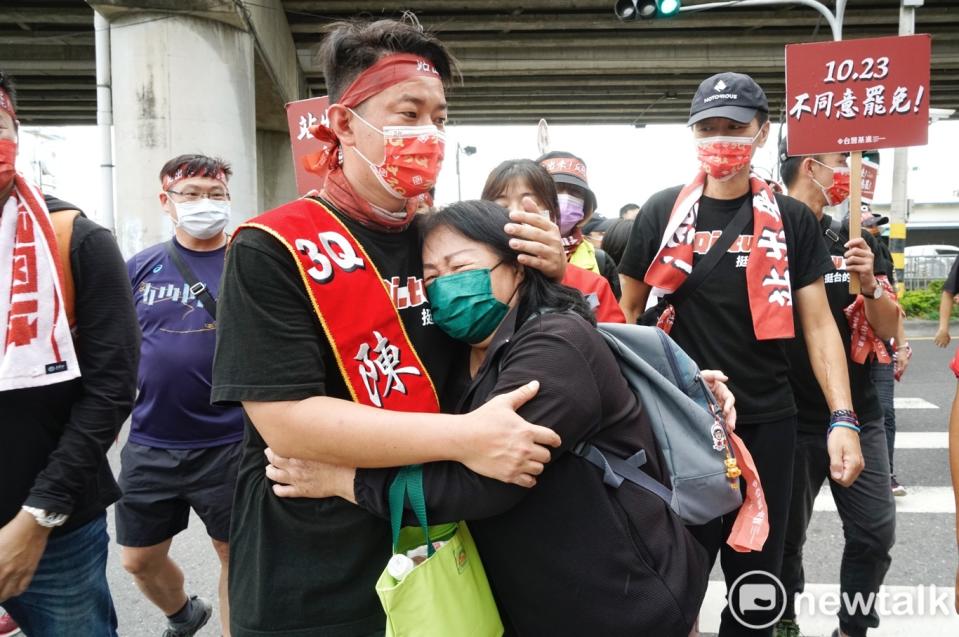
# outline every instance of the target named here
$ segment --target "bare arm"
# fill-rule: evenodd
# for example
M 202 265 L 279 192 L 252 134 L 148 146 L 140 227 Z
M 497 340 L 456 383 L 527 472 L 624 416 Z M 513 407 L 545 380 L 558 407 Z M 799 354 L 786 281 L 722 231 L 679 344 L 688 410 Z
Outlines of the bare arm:
M 957 537 L 956 535 L 957 546 L 959 546 L 959 384 L 957 384 L 957 390 L 953 401 L 949 424 L 949 453 L 951 477 L 956 504 L 957 516 Z M 959 569 L 957 569 L 955 606 L 959 613 Z
M 843 344 L 829 307 L 823 283 L 821 279 L 796 291 L 795 298 L 812 368 L 831 411 L 842 409 L 852 409 L 849 384 L 849 378 Z M 851 485 L 865 467 L 857 432 L 847 428 L 834 428 L 829 435 L 828 446 L 832 479 L 843 486 Z
M 471 413 L 461 416 L 387 411 L 329 397 L 313 397 L 298 401 L 268 402 L 245 401 L 243 405 L 255 427 L 269 446 L 280 456 L 323 461 L 331 464 L 369 468 L 397 466 L 444 460 L 461 462 L 476 472 L 498 480 L 528 486 L 550 458 L 547 447 L 560 445 L 559 436 L 550 429 L 529 424 L 514 411 L 536 394 L 538 383 L 531 383 L 491 401 Z
M 620 306 L 625 315 L 627 324 L 635 324 L 640 315 L 644 312 L 648 297 L 652 287 L 642 281 L 626 275 L 620 274 L 620 278 L 622 291 L 622 296 L 620 300 Z
M 954 296 L 949 292 L 945 290 L 941 293 L 939 313 L 939 325 L 935 340 L 936 345 L 941 348 L 947 347 L 951 341 L 951 337 L 949 333 L 949 325 L 954 303 Z

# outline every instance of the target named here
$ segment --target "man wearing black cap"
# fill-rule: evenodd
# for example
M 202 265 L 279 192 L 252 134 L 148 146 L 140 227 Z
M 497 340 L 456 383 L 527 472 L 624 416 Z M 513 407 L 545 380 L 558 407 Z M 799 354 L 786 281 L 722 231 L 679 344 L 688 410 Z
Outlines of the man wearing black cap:
M 833 413 L 829 449 L 832 478 L 844 485 L 852 484 L 863 467 L 841 341 L 829 311 L 821 276 L 833 268 L 813 215 L 802 203 L 773 193 L 766 182 L 749 171 L 753 153 L 768 138 L 768 103 L 762 90 L 749 76 L 723 72 L 704 81 L 695 94 L 689 121 L 698 149 L 700 170 L 690 185 L 663 190 L 649 198 L 635 224 L 620 269 L 623 280 L 622 306 L 628 320 L 636 322 L 651 296 L 665 300 L 653 312 L 661 313 L 659 322 L 702 368 L 723 369 L 737 398 L 737 431 L 751 451 L 761 479 L 767 505 L 769 534 L 761 552 L 739 553 L 722 546 L 722 565 L 728 588 L 743 574 L 758 569 L 779 576 L 790 496 L 797 410 L 787 378 L 789 364 L 784 343 L 795 335 L 794 322 L 803 327 L 812 364 Z M 735 516 L 729 515 L 693 530 L 714 557 L 730 532 Z M 770 635 L 772 628 L 750 629 L 727 607 L 723 612 L 719 635 Z M 755 626 L 776 620 L 775 610 L 763 621 L 748 621 Z
M 889 485 L 890 472 L 883 409 L 870 374 L 870 361 L 874 356 L 891 364 L 884 341 L 896 335 L 899 324 L 899 310 L 887 278 L 889 265 L 875 258 L 876 240 L 863 228 L 861 237 L 850 239 L 848 223 L 840 223 L 824 213 L 824 207 L 840 205 L 849 194 L 847 156 L 843 152 L 810 156 L 788 156 L 784 139 L 779 154 L 780 172 L 791 196 L 808 205 L 819 221 L 821 240 L 832 256 L 834 268 L 824 277 L 829 309 L 843 341 L 855 411 L 861 422 L 860 442 L 866 468 L 848 489 L 833 482 L 829 483 L 842 522 L 845 544 L 840 570 L 840 586 L 843 597 L 869 599 L 877 594 L 891 562 L 890 552 L 895 536 L 895 507 Z M 781 578 L 786 590 L 787 609 L 776 633 L 784 637 L 800 637 L 794 606 L 795 595 L 804 589 L 802 550 L 815 499 L 828 475 L 827 441 L 824 436 L 830 421 L 830 410 L 812 370 L 801 330 L 797 330 L 797 338 L 787 344 L 791 365 L 789 377 L 799 412 L 792 494 Z M 870 627 L 878 627 L 879 618 L 874 607 L 859 608 L 841 604 L 839 611 L 839 628 L 832 636 L 864 637 Z M 849 272 L 860 275 L 862 295 L 849 294 Z M 864 322 L 869 325 L 869 337 L 862 342 L 852 336 Z
M 597 207 L 597 200 L 594 192 L 589 188 L 585 162 L 571 153 L 563 151 L 554 151 L 543 155 L 535 161 L 540 164 L 550 173 L 556 185 L 560 208 L 558 221 L 568 262 L 574 265 L 601 275 L 607 279 L 617 300 L 621 297 L 620 283 L 616 268 L 617 264 L 601 250 L 589 241 L 584 241 L 584 235 L 590 234 L 585 229 Z

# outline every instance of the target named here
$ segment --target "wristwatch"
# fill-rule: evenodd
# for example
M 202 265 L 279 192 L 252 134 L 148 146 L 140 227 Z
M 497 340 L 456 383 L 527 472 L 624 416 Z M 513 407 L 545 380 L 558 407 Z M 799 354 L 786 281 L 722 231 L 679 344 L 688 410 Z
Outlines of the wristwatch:
M 35 518 L 37 524 L 45 528 L 53 528 L 61 526 L 67 521 L 70 514 L 49 512 L 43 509 L 24 505 L 21 509 L 30 514 Z
M 866 297 L 874 300 L 878 300 L 883 297 L 884 290 L 882 285 L 877 280 L 874 290 L 872 294 Z

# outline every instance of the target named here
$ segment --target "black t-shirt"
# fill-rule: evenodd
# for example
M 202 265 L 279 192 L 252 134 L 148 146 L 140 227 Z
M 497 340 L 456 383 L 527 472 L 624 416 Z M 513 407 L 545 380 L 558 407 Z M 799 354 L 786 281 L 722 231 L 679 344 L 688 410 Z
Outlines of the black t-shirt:
M 777 421 L 795 415 L 796 409 L 787 379 L 789 363 L 784 340 L 758 341 L 755 336 L 746 283 L 746 267 L 752 240 L 751 220 L 727 252 L 702 283 L 677 311 L 671 336 L 703 369 L 721 369 L 730 379 L 728 384 L 735 395 L 739 422 L 745 424 Z M 833 267 L 823 242 L 815 216 L 804 204 L 786 196 L 776 195 L 784 226 L 793 299 L 796 291 L 818 280 Z M 653 195 L 643 207 L 643 214 L 635 221 L 620 267 L 621 274 L 642 280 L 658 252 L 665 227 L 681 187 L 674 187 Z M 699 204 L 695 246 L 694 267 L 713 244 L 750 195 L 732 200 L 720 200 L 703 196 Z
M 113 445 L 125 419 L 129 416 L 135 397 L 140 334 L 124 262 L 112 233 L 81 215 L 74 220 L 70 244 L 70 262 L 75 291 L 75 343 L 81 378 L 39 387 L 0 392 L 0 442 L 4 450 L 0 464 L 0 528 L 12 519 L 24 504 L 52 512 L 71 514 L 66 522 L 52 532 L 54 536 L 67 533 L 92 520 L 121 496 L 106 459 L 106 451 Z
M 347 637 L 383 630 L 385 619 L 373 586 L 392 552 L 388 523 L 341 499 L 282 499 L 275 496 L 265 475 L 264 441 L 244 414 L 246 433 L 232 516 L 231 543 L 231 620 L 235 635 L 302 634 Z M 302 400 L 319 394 L 350 400 L 331 349 L 306 292 L 298 270 L 286 248 L 264 231 L 249 229 L 238 233 L 228 253 L 218 304 L 218 329 L 213 381 L 214 402 Z M 384 277 L 411 340 L 436 385 L 447 412 L 460 392 L 449 386 L 454 363 L 465 361 L 466 347 L 454 341 L 433 324 L 424 288 L 419 237 L 415 225 L 400 233 L 379 233 L 339 215 Z M 344 299 L 363 313 L 363 299 Z
M 959 294 L 959 256 L 957 256 L 953 264 L 947 279 L 943 287 L 943 291 L 947 292 L 953 295 Z
M 844 311 L 857 297 L 848 293 L 849 277 L 843 256 L 846 250 L 844 245 L 848 238 L 848 226 L 843 225 L 838 241 L 834 241 L 822 234 L 822 239 L 832 258 L 833 268 L 823 277 L 830 309 L 839 330 L 847 358 L 851 393 L 855 410 L 860 421 L 867 422 L 882 418 L 883 412 L 869 372 L 869 364 L 864 365 L 853 363 L 851 359 L 851 331 Z M 797 318 L 796 323 L 796 338 L 789 342 L 788 348 L 791 364 L 789 379 L 792 386 L 798 411 L 800 429 L 807 431 L 824 432 L 829 423 L 830 410 L 812 369 L 800 324 Z M 878 275 L 887 275 L 888 264 L 879 259 L 874 262 L 874 272 Z M 871 249 L 876 253 L 876 240 L 867 232 L 863 231 L 862 235 Z M 823 234 L 830 226 L 830 218 L 826 214 L 820 222 Z

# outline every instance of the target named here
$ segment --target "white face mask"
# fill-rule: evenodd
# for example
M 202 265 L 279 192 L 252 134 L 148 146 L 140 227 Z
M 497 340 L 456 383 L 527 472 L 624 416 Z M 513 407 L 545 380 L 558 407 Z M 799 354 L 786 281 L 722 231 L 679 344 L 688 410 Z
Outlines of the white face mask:
M 217 201 L 204 198 L 194 202 L 174 203 L 178 220 L 175 225 L 182 229 L 190 235 L 200 240 L 209 239 L 218 235 L 224 230 L 229 221 L 231 209 L 230 201 Z

